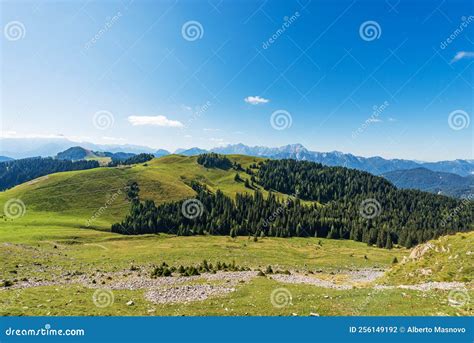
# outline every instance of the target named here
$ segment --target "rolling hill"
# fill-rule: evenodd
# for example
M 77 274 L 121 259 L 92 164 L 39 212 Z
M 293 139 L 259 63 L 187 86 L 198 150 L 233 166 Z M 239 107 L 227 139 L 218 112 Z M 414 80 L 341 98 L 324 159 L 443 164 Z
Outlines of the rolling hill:
M 235 180 L 236 170 L 205 167 L 197 162 L 197 157 L 171 155 L 135 165 L 63 172 L 47 175 L 0 193 L 0 207 L 4 212 L 0 220 L 0 255 L 4 268 L 0 268 L 0 281 L 4 285 L 0 302 L 0 315 L 290 315 L 294 312 L 304 316 L 314 312 L 325 315 L 472 315 L 472 308 L 468 305 L 454 307 L 447 303 L 449 289 L 432 289 L 422 293 L 415 289 L 400 289 L 414 271 L 419 274 L 419 267 L 401 263 L 393 266 L 378 284 L 386 288 L 375 289 L 373 282 L 391 267 L 394 258 L 402 262 L 410 250 L 395 245 L 393 249 L 382 249 L 360 242 L 319 237 L 291 238 L 261 237 L 254 239 L 244 236 L 177 236 L 168 234 L 131 236 L 110 232 L 110 226 L 130 212 L 130 204 L 125 195 L 127 186 L 131 181 L 139 184 L 141 200 L 152 200 L 162 205 L 196 196 L 190 181 L 197 180 L 213 192 L 220 189 L 225 196 L 236 199 L 238 194 L 255 192 L 245 186 L 245 182 Z M 416 262 L 431 265 L 444 264 L 438 276 L 438 267 L 431 267 L 434 280 L 452 280 L 467 282 L 473 278 L 469 263 L 472 232 L 438 239 L 453 253 L 444 255 L 437 263 L 438 256 L 426 254 L 426 262 Z M 233 263 L 246 267 L 246 271 L 207 273 L 191 278 L 175 277 L 151 278 L 151 272 L 165 261 L 171 266 L 200 264 L 204 259 L 215 265 L 220 262 Z M 188 298 L 172 303 L 156 304 L 146 295 L 159 289 L 177 297 L 188 289 L 219 289 L 231 279 L 233 290 L 216 298 L 212 296 L 198 301 Z M 294 296 L 291 307 L 275 308 L 269 299 L 274 289 L 284 287 Z M 251 179 L 245 170 L 265 160 L 257 157 L 230 155 L 229 159 L 241 165 L 240 179 Z M 114 303 L 102 309 L 94 305 L 94 292 L 102 288 L 110 289 L 115 299 Z M 306 190 L 305 206 L 319 206 L 323 212 L 330 205 L 309 199 L 314 194 Z M 265 178 L 265 182 L 274 182 L 283 189 L 282 177 L 288 174 L 281 166 L 276 178 Z M 392 188 L 387 180 L 366 174 L 367 178 Z M 20 212 L 5 213 L 12 199 Z M 259 276 L 258 271 L 267 269 L 271 265 L 276 273 Z M 274 190 L 273 194 L 281 200 L 288 200 L 290 196 Z M 321 177 L 329 177 L 327 168 L 322 168 Z M 295 173 L 302 180 L 308 179 L 305 173 Z M 269 198 L 269 192 L 259 187 L 265 198 Z M 268 165 L 267 171 L 277 170 L 276 165 Z M 452 242 L 451 237 L 462 237 L 466 237 Z M 457 268 L 461 259 L 464 270 Z M 14 285 L 6 288 L 6 281 Z M 134 306 L 125 305 L 133 300 Z
M 105 165 L 113 159 L 118 160 L 124 160 L 131 157 L 136 155 L 132 153 L 118 152 L 113 153 L 109 152 L 95 151 L 89 150 L 79 146 L 75 146 L 67 149 L 65 151 L 59 152 L 56 156 L 57 159 L 62 160 L 69 160 L 73 161 L 82 160 L 94 160 L 98 161 L 101 165 Z
M 228 234 L 231 224 L 240 234 L 290 236 L 304 235 L 351 239 L 388 247 L 397 242 L 407 247 L 451 231 L 469 231 L 472 224 L 467 207 L 454 199 L 412 191 L 400 191 L 384 179 L 364 172 L 337 167 L 327 167 L 311 162 L 297 162 L 293 160 L 265 160 L 254 157 L 238 155 L 228 155 L 233 167 L 229 169 L 206 167 L 198 163 L 198 156 L 169 155 L 140 164 L 128 166 L 106 167 L 52 174 L 25 183 L 0 194 L 0 207 L 10 199 L 21 199 L 30 213 L 39 213 L 53 217 L 67 216 L 73 218 L 76 227 L 90 227 L 109 231 L 111 225 L 120 221 L 129 213 L 130 203 L 126 195 L 130 183 L 138 184 L 140 201 L 152 200 L 157 206 L 165 203 L 180 207 L 179 201 L 198 195 L 204 202 L 216 203 L 215 211 L 208 223 L 194 222 L 194 226 L 199 225 L 205 229 L 207 225 L 225 226 L 224 232 Z M 248 206 L 259 212 L 259 216 L 269 217 L 282 206 L 281 202 L 294 197 L 294 193 L 299 193 L 299 203 L 289 206 L 286 215 L 279 217 L 262 232 L 256 218 L 241 219 L 249 211 L 228 208 L 229 212 L 225 212 L 219 202 L 237 198 L 243 206 Z M 172 231 L 187 223 L 181 223 L 182 218 L 173 218 L 166 208 L 159 209 L 163 218 L 169 218 L 169 227 Z M 368 199 L 374 203 L 367 206 L 369 210 L 375 209 L 380 214 L 367 220 L 361 217 L 360 206 Z M 223 196 L 222 200 L 207 197 L 193 186 L 196 181 L 213 194 L 220 190 Z M 274 198 L 262 202 L 250 196 L 258 190 L 266 200 L 271 190 Z M 132 208 L 137 217 L 128 219 L 130 224 L 134 226 L 144 219 Z M 226 218 L 236 210 L 245 212 L 236 214 L 238 220 Z M 448 216 L 459 206 L 456 216 Z
M 369 157 L 364 157 L 338 151 L 322 152 L 309 150 L 301 144 L 291 144 L 279 147 L 251 146 L 240 143 L 206 149 L 196 147 L 184 149 L 178 149 L 173 153 L 191 156 L 209 152 L 234 155 L 239 154 L 267 158 L 283 159 L 288 158 L 317 162 L 330 166 L 342 166 L 370 172 L 376 176 L 397 170 L 403 170 L 423 167 L 435 171 L 451 173 L 466 176 L 474 174 L 474 159 L 459 159 L 451 161 L 425 162 L 403 159 L 389 159 L 377 156 Z M 138 154 L 143 153 L 152 153 L 159 157 L 170 154 L 167 150 L 127 144 L 120 145 L 114 144 L 104 145 L 87 142 L 74 142 L 64 138 L 0 138 L 0 155 L 9 156 L 15 158 L 22 158 L 36 156 L 54 156 L 59 152 L 79 145 L 85 149 L 97 152 L 107 152 L 114 153 L 121 152 Z
M 123 191 L 127 184 L 132 181 L 136 181 L 140 188 L 140 196 L 144 199 L 154 200 L 158 204 L 170 201 L 185 199 L 196 194 L 189 185 L 192 180 L 197 179 L 206 184 L 211 189 L 220 189 L 229 196 L 234 196 L 238 193 L 251 192 L 243 184 L 234 182 L 234 173 L 228 171 L 208 169 L 196 163 L 197 157 L 190 157 L 170 155 L 149 161 L 146 166 L 138 165 L 109 168 L 103 167 L 80 171 L 75 171 L 51 174 L 17 186 L 4 192 L 0 192 L 0 209 L 11 198 L 21 199 L 25 204 L 28 211 L 52 214 L 56 214 L 60 216 L 74 216 L 77 227 L 84 226 L 85 221 L 93 215 L 97 209 L 101 208 L 114 193 Z M 109 230 L 111 224 L 118 218 L 122 218 L 128 213 L 129 205 L 123 194 L 110 205 L 94 226 Z M 234 158 L 244 167 L 261 160 L 257 158 L 240 156 Z M 280 194 L 283 199 L 287 196 Z

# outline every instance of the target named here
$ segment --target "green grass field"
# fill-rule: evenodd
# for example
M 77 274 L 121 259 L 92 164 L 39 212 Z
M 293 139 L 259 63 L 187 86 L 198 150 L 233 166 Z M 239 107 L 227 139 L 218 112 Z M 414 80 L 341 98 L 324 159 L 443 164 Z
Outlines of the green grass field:
M 58 173 L 29 182 L 0 193 L 0 209 L 11 199 L 20 199 L 25 205 L 23 216 L 13 219 L 4 214 L 0 219 L 0 279 L 6 287 L 0 287 L 0 315 L 308 315 L 312 313 L 323 315 L 474 315 L 472 303 L 473 264 L 471 251 L 474 241 L 473 232 L 444 237 L 432 243 L 438 246 L 417 259 L 401 263 L 410 253 L 408 249 L 396 248 L 389 250 L 370 247 L 360 242 L 314 238 L 261 238 L 257 242 L 247 237 L 207 236 L 177 237 L 169 235 L 125 236 L 109 232 L 111 224 L 121 220 L 130 207 L 123 192 L 108 202 L 130 180 L 139 182 L 141 199 L 152 199 L 158 203 L 192 197 L 194 192 L 189 186 L 190 181 L 197 179 L 213 190 L 220 189 L 228 195 L 251 191 L 233 179 L 236 172 L 204 168 L 196 163 L 196 158 L 173 155 L 153 160 L 144 165 Z M 311 284 L 277 282 L 267 275 L 236 283 L 232 292 L 197 301 L 156 304 L 146 299 L 144 289 L 113 289 L 113 303 L 103 308 L 94 305 L 93 295 L 97 287 L 108 289 L 124 277 L 114 275 L 136 269 L 143 278 L 148 278 L 154 266 L 166 262 L 171 266 L 200 264 L 204 259 L 214 264 L 218 261 L 229 263 L 233 261 L 240 266 L 264 270 L 270 264 L 274 270 L 289 270 L 294 275 L 313 277 L 340 285 L 350 283 L 354 288 L 345 290 L 316 286 Z M 418 284 L 431 281 L 462 282 L 468 287 L 460 294 L 469 300 L 452 306 L 450 290 L 421 291 L 395 288 L 400 285 Z M 376 271 L 387 270 L 383 277 L 368 282 L 349 281 L 353 271 Z M 281 308 L 271 302 L 272 291 L 282 288 L 291 299 Z M 251 157 L 230 156 L 245 168 L 259 159 Z M 220 281 L 210 282 L 203 279 L 189 279 L 184 285 L 206 284 L 226 285 Z M 86 223 L 101 207 L 105 208 L 88 229 Z M 380 289 L 373 288 L 375 283 L 393 287 Z M 92 286 L 96 279 L 103 281 Z M 242 179 L 249 176 L 240 172 Z M 395 257 L 400 263 L 392 264 Z M 423 273 L 429 267 L 430 274 Z

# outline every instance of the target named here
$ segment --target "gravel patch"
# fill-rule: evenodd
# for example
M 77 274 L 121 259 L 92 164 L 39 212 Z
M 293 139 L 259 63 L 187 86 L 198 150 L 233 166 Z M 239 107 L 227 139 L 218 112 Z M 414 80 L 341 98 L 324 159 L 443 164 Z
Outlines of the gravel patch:
M 276 274 L 274 275 L 269 275 L 270 278 L 276 281 L 285 283 L 298 284 L 308 284 L 316 286 L 325 288 L 338 289 L 343 290 L 352 289 L 353 287 L 352 285 L 344 284 L 337 284 L 330 281 L 323 280 L 313 277 L 296 274 L 288 275 Z
M 185 303 L 197 301 L 202 301 L 212 297 L 223 295 L 235 291 L 235 287 L 227 287 L 216 285 L 185 285 L 181 286 L 176 286 L 165 289 L 148 291 L 145 295 L 146 299 L 151 302 L 160 304 L 175 303 Z
M 350 280 L 354 282 L 370 282 L 374 281 L 379 278 L 384 274 L 384 270 L 368 269 L 362 269 L 364 270 L 350 271 L 348 274 Z

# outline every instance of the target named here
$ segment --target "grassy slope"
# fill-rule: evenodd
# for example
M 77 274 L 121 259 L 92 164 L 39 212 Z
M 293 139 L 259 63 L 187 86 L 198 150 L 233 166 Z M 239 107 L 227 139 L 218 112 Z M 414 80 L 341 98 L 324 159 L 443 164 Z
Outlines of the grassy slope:
M 84 227 L 86 221 L 116 193 L 122 190 L 129 180 L 138 182 L 140 189 L 140 196 L 143 200 L 151 199 L 158 203 L 177 200 L 192 197 L 195 193 L 189 185 L 191 181 L 197 179 L 201 182 L 207 184 L 211 190 L 220 189 L 229 196 L 235 196 L 236 193 L 253 192 L 245 187 L 243 182 L 234 182 L 235 170 L 207 169 L 196 163 L 197 157 L 188 157 L 176 155 L 172 155 L 149 161 L 146 166 L 140 164 L 126 167 L 108 168 L 99 168 L 88 170 L 57 173 L 42 177 L 0 193 L 0 208 L 3 209 L 5 202 L 13 198 L 21 199 L 25 203 L 27 210 L 26 215 L 15 221 L 28 225 L 32 225 L 40 220 L 44 223 L 64 223 L 68 226 L 74 223 L 76 227 Z M 116 222 L 125 216 L 128 212 L 129 207 L 123 191 L 107 208 L 101 216 L 93 223 L 92 227 L 100 229 L 108 229 L 112 223 Z M 240 163 L 244 168 L 261 159 L 245 156 L 229 156 L 232 160 Z M 239 173 L 243 179 L 249 178 L 247 174 Z M 287 197 L 282 194 L 276 194 L 282 198 Z
M 396 283 L 414 284 L 422 282 L 439 281 L 449 281 L 474 282 L 474 232 L 469 232 L 448 236 L 444 236 L 426 243 L 434 247 L 420 257 L 415 259 L 410 259 L 393 267 L 386 275 L 385 281 L 389 283 Z

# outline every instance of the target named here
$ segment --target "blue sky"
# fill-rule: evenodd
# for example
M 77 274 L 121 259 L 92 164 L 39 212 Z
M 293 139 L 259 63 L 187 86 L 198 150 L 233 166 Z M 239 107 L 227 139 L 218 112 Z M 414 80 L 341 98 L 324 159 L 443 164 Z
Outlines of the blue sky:
M 171 150 L 195 146 L 206 148 L 233 143 L 272 146 L 301 143 L 311 150 L 324 151 L 338 150 L 364 156 L 379 156 L 428 160 L 473 158 L 473 114 L 474 10 L 470 1 L 243 1 L 123 1 L 10 1 L 2 2 L 1 85 L 1 119 L 3 137 L 51 137 L 62 135 L 75 140 L 114 144 L 136 144 Z

